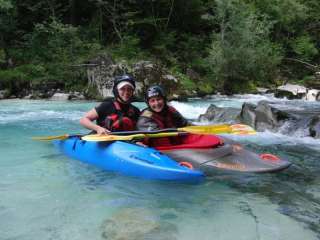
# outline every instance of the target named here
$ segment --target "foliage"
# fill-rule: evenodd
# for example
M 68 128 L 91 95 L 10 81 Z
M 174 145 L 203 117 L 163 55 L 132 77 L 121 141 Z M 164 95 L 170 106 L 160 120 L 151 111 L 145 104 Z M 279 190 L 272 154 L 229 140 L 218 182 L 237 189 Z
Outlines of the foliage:
M 300 59 L 307 60 L 312 60 L 314 56 L 316 56 L 319 52 L 312 40 L 309 35 L 302 35 L 304 36 L 300 36 L 293 40 L 291 45 L 293 50 Z
M 277 63 L 279 64 L 281 57 L 277 48 L 268 38 L 270 25 L 263 17 L 252 13 L 247 6 L 240 1 L 226 0 L 228 1 L 217 1 L 216 10 L 217 14 L 216 21 L 219 27 L 219 32 L 214 32 L 212 44 L 209 53 L 208 61 L 211 63 L 211 68 L 214 82 L 227 93 L 231 93 L 235 92 L 237 86 L 247 85 L 248 82 L 269 81 L 275 76 Z
M 185 88 L 191 90 L 201 87 L 200 91 L 209 92 L 215 90 L 224 91 L 228 93 L 249 91 L 257 86 L 263 86 L 280 82 L 278 79 L 297 80 L 312 74 L 305 64 L 284 59 L 299 59 L 316 66 L 320 59 L 319 45 L 320 33 L 320 5 L 318 0 L 245 0 L 160 0 L 156 1 L 142 0 L 129 0 L 117 1 L 103 0 L 63 1 L 0 0 L 0 88 L 6 87 L 16 91 L 33 86 L 32 84 L 55 82 L 68 89 L 86 89 L 86 72 L 72 67 L 94 58 L 102 52 L 108 52 L 117 60 L 124 59 L 129 62 L 148 60 L 159 62 L 167 67 L 182 83 Z M 201 79 L 195 83 L 186 74 L 188 69 L 196 71 Z

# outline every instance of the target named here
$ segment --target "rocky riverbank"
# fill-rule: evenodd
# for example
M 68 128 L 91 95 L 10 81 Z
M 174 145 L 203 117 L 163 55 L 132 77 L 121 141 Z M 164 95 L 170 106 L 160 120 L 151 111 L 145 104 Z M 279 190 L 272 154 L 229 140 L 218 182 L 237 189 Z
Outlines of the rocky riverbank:
M 212 104 L 207 110 L 205 114 L 199 116 L 199 121 L 222 122 L 227 122 L 232 123 L 241 122 L 249 125 L 258 131 L 262 131 L 269 130 L 273 132 L 280 132 L 286 135 L 294 135 L 298 137 L 311 137 L 319 139 L 320 137 L 320 108 L 318 104 L 313 106 L 306 107 L 302 105 L 300 106 L 293 102 L 288 101 L 280 102 L 259 101 L 258 104 L 246 103 L 243 104 L 241 109 L 229 108 L 220 108 Z

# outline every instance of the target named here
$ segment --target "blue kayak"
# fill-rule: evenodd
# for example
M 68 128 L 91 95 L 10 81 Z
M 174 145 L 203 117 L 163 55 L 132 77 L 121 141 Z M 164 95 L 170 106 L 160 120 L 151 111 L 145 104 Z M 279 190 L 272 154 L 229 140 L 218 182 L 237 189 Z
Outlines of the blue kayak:
M 163 180 L 183 182 L 198 182 L 204 180 L 204 173 L 201 171 L 188 168 L 188 166 L 184 166 L 175 161 L 168 156 L 152 148 L 143 147 L 138 145 L 120 141 L 110 142 L 94 142 L 84 141 L 77 137 L 71 137 L 65 140 L 58 140 L 54 141 L 55 146 L 66 155 L 71 158 L 94 165 L 102 169 L 110 171 L 118 172 L 125 175 L 155 180 Z

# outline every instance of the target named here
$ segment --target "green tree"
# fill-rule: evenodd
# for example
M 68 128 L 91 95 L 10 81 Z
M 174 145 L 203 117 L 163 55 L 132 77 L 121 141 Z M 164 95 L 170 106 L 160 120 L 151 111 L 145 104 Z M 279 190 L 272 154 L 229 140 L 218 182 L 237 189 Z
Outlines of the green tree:
M 213 33 L 213 40 L 208 59 L 212 72 L 213 84 L 217 85 L 227 93 L 232 93 L 238 91 L 242 88 L 246 89 L 251 85 L 258 85 L 260 81 L 271 81 L 276 73 L 276 68 L 280 61 L 281 57 L 279 50 L 276 45 L 269 40 L 269 30 L 272 25 L 265 20 L 264 16 L 258 15 L 251 9 L 249 5 L 245 4 L 241 1 L 231 0 L 223 1 L 217 0 L 214 10 L 216 14 L 215 21 L 219 27 L 219 31 Z

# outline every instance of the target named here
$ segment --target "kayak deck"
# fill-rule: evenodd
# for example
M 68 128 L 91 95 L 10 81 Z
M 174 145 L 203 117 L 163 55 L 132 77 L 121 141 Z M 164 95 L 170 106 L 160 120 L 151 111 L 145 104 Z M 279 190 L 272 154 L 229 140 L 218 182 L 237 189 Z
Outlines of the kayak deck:
M 186 182 L 197 182 L 203 180 L 204 176 L 202 171 L 190 169 L 173 160 L 168 156 L 163 154 L 155 149 L 143 147 L 138 145 L 120 141 L 111 142 L 93 142 L 83 141 L 76 137 L 72 137 L 65 140 L 54 141 L 55 146 L 66 155 L 74 159 L 97 166 L 102 169 L 110 171 L 118 172 L 124 175 L 132 176 L 147 179 Z

